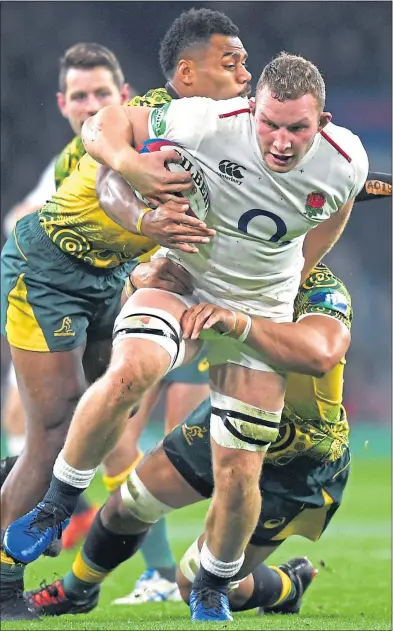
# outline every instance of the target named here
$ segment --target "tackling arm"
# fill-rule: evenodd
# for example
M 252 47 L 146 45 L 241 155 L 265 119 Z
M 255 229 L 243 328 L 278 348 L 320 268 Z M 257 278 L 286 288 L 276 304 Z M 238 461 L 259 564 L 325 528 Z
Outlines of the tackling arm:
M 185 213 L 189 206 L 183 204 L 183 198 L 177 197 L 159 206 L 155 209 L 151 209 L 138 199 L 133 190 L 122 176 L 109 168 L 100 165 L 97 170 L 96 185 L 96 191 L 100 206 L 109 217 L 127 231 L 136 235 L 142 235 L 163 246 L 177 249 L 190 253 L 197 252 L 197 244 L 208 242 L 215 232 L 209 229 L 196 218 Z
M 186 310 L 181 319 L 184 339 L 197 339 L 203 331 L 214 329 L 218 332 L 243 342 L 261 352 L 269 364 L 288 372 L 295 372 L 320 377 L 331 371 L 334 366 L 342 359 L 349 347 L 352 318 L 352 311 L 350 295 L 342 281 L 335 277 L 325 265 L 321 264 L 317 267 L 300 289 L 294 305 L 295 322 L 279 323 L 271 321 L 260 316 L 251 316 L 243 312 L 235 311 L 209 303 L 201 303 L 193 306 Z
M 96 185 L 97 196 L 99 200 L 100 206 L 108 216 L 126 230 L 135 234 L 137 233 L 136 226 L 141 213 L 147 206 L 138 199 L 130 186 L 124 178 L 119 174 L 104 166 L 99 166 L 97 170 Z
M 148 137 L 148 118 L 150 109 L 145 107 L 138 108 L 116 105 L 110 105 L 102 109 L 84 123 L 81 135 L 86 151 L 99 163 L 112 169 L 125 176 L 126 168 L 135 161 L 136 153 L 131 145 L 135 146 Z
M 250 346 L 261 352 L 269 363 L 287 372 L 296 372 L 317 377 L 321 377 L 330 371 L 346 353 L 350 342 L 350 332 L 345 323 L 338 319 L 322 314 L 306 314 L 295 323 L 276 323 L 257 316 L 251 317 L 241 312 L 236 312 L 207 303 L 201 303 L 186 310 L 182 317 L 181 324 L 183 331 L 183 339 L 197 339 L 203 330 L 213 328 L 223 334 L 246 342 Z
M 164 152 L 157 152 L 150 154 L 138 154 L 133 147 L 137 146 L 149 137 L 148 120 L 152 109 L 147 107 L 107 106 L 85 122 L 82 129 L 82 139 L 87 152 L 97 161 L 101 164 L 112 169 L 124 177 L 131 186 L 143 196 L 160 200 L 160 196 L 166 195 L 166 202 L 169 194 L 190 190 L 192 186 L 191 174 L 186 171 L 174 173 L 166 168 L 166 162 L 171 161 L 177 161 L 181 159 L 175 150 Z
M 345 324 L 333 318 L 320 315 L 309 315 L 294 323 L 276 323 L 254 317 L 247 340 L 247 344 L 262 352 L 273 365 L 286 371 L 312 375 L 317 377 L 321 377 L 329 372 L 340 360 L 348 350 L 350 342 L 350 333 Z

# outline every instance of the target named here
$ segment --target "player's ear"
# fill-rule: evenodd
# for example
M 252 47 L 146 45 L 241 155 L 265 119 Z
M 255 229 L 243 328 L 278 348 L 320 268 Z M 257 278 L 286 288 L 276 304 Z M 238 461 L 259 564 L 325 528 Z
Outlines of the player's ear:
M 65 95 L 61 92 L 57 92 L 56 96 L 59 109 L 62 115 L 67 118 L 67 109 Z
M 328 112 L 322 112 L 320 116 L 319 121 L 318 132 L 320 132 L 332 119 L 332 114 Z
M 134 90 L 131 87 L 128 83 L 124 83 L 122 87 L 120 92 L 121 98 L 121 104 L 124 104 L 128 102 L 132 98 L 131 94 L 135 94 Z
M 181 59 L 178 63 L 176 72 L 176 76 L 180 79 L 183 84 L 187 86 L 191 86 L 193 84 L 195 73 L 193 60 L 187 60 Z

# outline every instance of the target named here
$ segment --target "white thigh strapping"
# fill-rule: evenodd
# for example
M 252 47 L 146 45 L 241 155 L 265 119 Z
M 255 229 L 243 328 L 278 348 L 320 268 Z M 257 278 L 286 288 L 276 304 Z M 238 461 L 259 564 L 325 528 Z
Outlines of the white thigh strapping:
M 115 321 L 113 335 L 113 345 L 115 345 L 122 339 L 127 338 L 138 338 L 153 341 L 166 350 L 170 356 L 171 362 L 168 368 L 167 372 L 178 367 L 183 363 L 185 351 L 185 347 L 184 342 L 181 338 L 181 331 L 179 323 L 174 317 L 165 310 L 148 307 L 143 307 L 136 305 L 128 299 Z
M 266 411 L 233 398 L 211 390 L 211 400 L 212 410 L 210 424 L 210 435 L 217 444 L 227 448 L 258 452 L 266 451 L 271 443 L 275 441 L 278 435 L 281 416 L 281 410 L 276 412 Z

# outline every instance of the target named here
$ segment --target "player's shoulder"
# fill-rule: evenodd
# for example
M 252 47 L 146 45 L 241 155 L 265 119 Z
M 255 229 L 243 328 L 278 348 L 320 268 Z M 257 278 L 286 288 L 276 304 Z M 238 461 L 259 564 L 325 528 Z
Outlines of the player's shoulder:
M 357 135 L 347 128 L 330 123 L 321 131 L 321 144 L 329 149 L 335 155 L 341 157 L 340 163 L 343 164 L 355 165 L 360 161 L 367 159 L 367 154 L 360 139 Z
M 78 135 L 69 142 L 60 153 L 56 160 L 55 167 L 55 175 L 56 189 L 61 185 L 65 178 L 69 176 L 85 153 L 85 149 L 81 137 Z
M 82 140 L 80 135 L 73 138 L 63 149 L 59 155 L 59 159 L 63 155 L 69 155 L 69 154 L 81 156 L 84 155 L 85 151 Z
M 352 320 L 352 306 L 350 294 L 344 282 L 338 277 L 324 264 L 320 263 L 314 268 L 300 288 L 295 303 L 295 320 L 297 320 L 306 314 L 319 314 L 332 316 L 344 322 L 350 328 Z
M 354 199 L 364 185 L 369 169 L 368 156 L 359 137 L 350 130 L 346 128 L 330 123 L 320 132 L 321 140 L 319 146 L 321 150 L 320 158 L 325 166 L 325 183 L 330 183 L 337 193 L 338 199 L 341 198 L 344 203 L 350 199 Z
M 136 96 L 127 103 L 127 106 L 134 106 L 140 107 L 144 106 L 153 108 L 162 106 L 172 101 L 172 97 L 169 93 L 165 87 L 163 88 L 157 88 L 149 90 L 147 93 L 141 96 Z
M 206 113 L 211 114 L 222 120 L 233 118 L 241 114 L 250 115 L 251 109 L 248 100 L 242 97 L 237 97 L 225 100 L 216 100 L 206 97 L 195 96 L 197 97 L 184 97 L 180 99 L 172 101 L 171 108 L 175 110 L 175 108 L 199 112 L 204 115 Z

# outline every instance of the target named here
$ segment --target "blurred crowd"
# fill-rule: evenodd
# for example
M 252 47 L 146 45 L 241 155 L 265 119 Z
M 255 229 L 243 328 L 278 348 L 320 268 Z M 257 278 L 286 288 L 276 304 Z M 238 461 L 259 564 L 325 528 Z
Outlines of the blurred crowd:
M 71 138 L 67 122 L 60 119 L 56 104 L 58 60 L 65 49 L 78 41 L 96 41 L 111 48 L 116 54 L 136 94 L 164 84 L 157 60 L 159 40 L 174 18 L 193 3 L 181 2 L 71 2 L 67 3 L 33 2 L 2 3 L 1 27 L 2 49 L 1 67 L 2 87 L 1 166 L 2 172 L 1 217 L 33 188 L 45 166 Z M 391 62 L 391 3 L 385 2 L 231 2 L 224 5 L 220 2 L 194 3 L 225 11 L 238 25 L 250 58 L 249 67 L 254 76 L 254 84 L 264 63 L 281 50 L 302 54 L 316 63 L 323 72 L 327 85 L 327 109 L 333 112 L 334 122 L 348 126 L 362 138 L 368 152 L 371 170 L 391 172 L 391 71 L 386 76 L 386 68 Z M 346 372 L 345 397 L 352 421 L 365 420 L 388 423 L 391 413 L 391 202 L 383 200 L 356 206 L 346 233 L 327 261 L 347 285 L 353 297 L 354 309 L 353 339 Z M 2 369 L 8 361 L 6 345 L 2 339 Z

